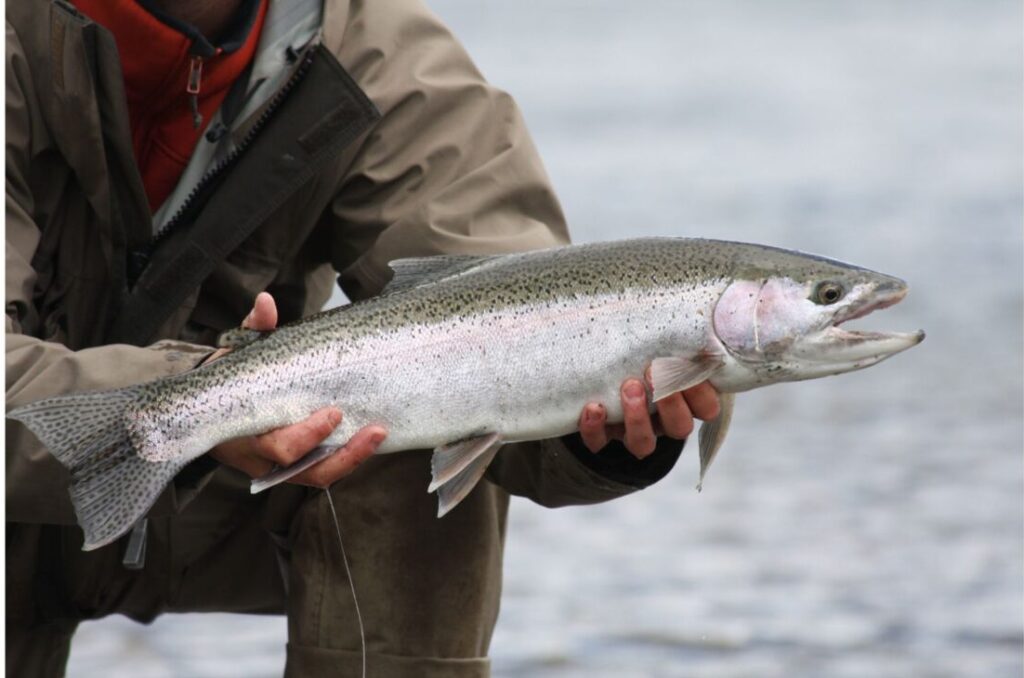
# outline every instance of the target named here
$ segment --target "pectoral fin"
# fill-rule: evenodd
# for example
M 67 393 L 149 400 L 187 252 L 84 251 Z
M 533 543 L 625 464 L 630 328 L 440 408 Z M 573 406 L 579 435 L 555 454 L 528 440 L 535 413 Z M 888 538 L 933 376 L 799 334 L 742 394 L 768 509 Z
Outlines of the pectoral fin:
M 438 510 L 438 517 L 443 516 L 460 502 L 473 488 L 483 475 L 502 443 L 498 434 L 491 433 L 436 448 L 432 458 L 432 481 L 428 488 L 429 493 L 437 490 L 439 503 Z
M 696 490 L 701 491 L 704 478 L 708 468 L 714 459 L 724 440 L 730 424 L 734 408 L 735 395 L 731 393 L 719 393 L 720 410 L 719 415 L 713 420 L 705 422 L 700 428 L 699 438 L 700 475 Z
M 717 356 L 704 354 L 695 358 L 672 357 L 658 358 L 654 359 L 651 364 L 650 375 L 653 392 L 653 401 L 658 401 L 674 393 L 688 389 L 707 379 L 724 364 L 723 360 Z

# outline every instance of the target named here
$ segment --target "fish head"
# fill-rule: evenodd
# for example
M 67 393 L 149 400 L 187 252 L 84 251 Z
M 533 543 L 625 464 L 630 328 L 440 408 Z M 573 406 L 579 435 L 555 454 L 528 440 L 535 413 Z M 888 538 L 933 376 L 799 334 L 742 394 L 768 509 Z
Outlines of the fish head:
M 754 377 L 754 385 L 783 381 L 794 381 L 838 374 L 865 368 L 920 343 L 924 337 L 923 331 L 906 333 L 857 331 L 840 328 L 843 323 L 898 303 L 907 293 L 907 284 L 898 278 L 824 258 L 773 249 L 766 262 L 746 266 L 740 275 L 735 276 L 716 303 L 713 318 L 714 332 L 728 353 Z

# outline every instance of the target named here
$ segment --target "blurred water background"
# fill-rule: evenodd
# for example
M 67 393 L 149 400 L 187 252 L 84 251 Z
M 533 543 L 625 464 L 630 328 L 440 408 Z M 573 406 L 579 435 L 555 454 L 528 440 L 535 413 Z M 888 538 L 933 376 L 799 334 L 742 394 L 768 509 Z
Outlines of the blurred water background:
M 904 277 L 912 292 L 902 305 L 859 324 L 876 329 L 927 329 L 926 343 L 878 368 L 833 379 L 777 387 L 740 396 L 730 437 L 701 494 L 693 491 L 698 463 L 691 448 L 668 479 L 638 495 L 597 507 L 549 511 L 515 500 L 509 533 L 503 608 L 492 650 L 495 676 L 910 677 L 1022 676 L 1022 538 L 1022 71 L 1021 4 L 1010 0 L 870 0 L 862 2 L 711 0 L 612 2 L 608 0 L 437 0 L 432 6 L 453 27 L 490 81 L 512 92 L 521 104 L 579 241 L 659 234 L 740 239 L 818 252 Z M 278 677 L 284 664 L 285 620 L 221 615 L 166 616 L 147 628 L 119 618 L 84 624 L 73 646 L 70 676 Z

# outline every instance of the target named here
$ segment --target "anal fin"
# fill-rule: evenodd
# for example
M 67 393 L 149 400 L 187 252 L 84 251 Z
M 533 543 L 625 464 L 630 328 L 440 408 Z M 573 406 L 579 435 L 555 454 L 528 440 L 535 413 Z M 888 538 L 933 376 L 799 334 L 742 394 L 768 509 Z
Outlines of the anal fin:
M 260 477 L 252 480 L 249 493 L 256 494 L 284 482 L 330 456 L 338 450 L 340 446 L 332 445 L 330 446 L 318 446 L 297 461 L 285 467 L 276 467 L 271 471 Z
M 704 478 L 707 471 L 717 454 L 724 440 L 729 428 L 734 410 L 735 394 L 729 393 L 719 393 L 720 414 L 714 419 L 701 425 L 699 437 L 700 476 L 696 489 L 701 492 Z
M 500 436 L 496 433 L 491 433 L 436 448 L 432 458 L 432 480 L 428 488 L 429 492 L 437 491 L 439 503 L 438 510 L 438 517 L 443 516 L 464 499 L 481 478 L 502 444 Z

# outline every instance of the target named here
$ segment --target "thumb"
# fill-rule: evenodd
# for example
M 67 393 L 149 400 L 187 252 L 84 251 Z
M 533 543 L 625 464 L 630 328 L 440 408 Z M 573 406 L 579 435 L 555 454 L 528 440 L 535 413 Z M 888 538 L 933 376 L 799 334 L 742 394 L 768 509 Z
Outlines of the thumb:
M 263 331 L 274 329 L 278 321 L 278 312 L 272 295 L 266 292 L 261 292 L 256 298 L 252 309 L 249 314 L 242 323 L 243 328 Z

